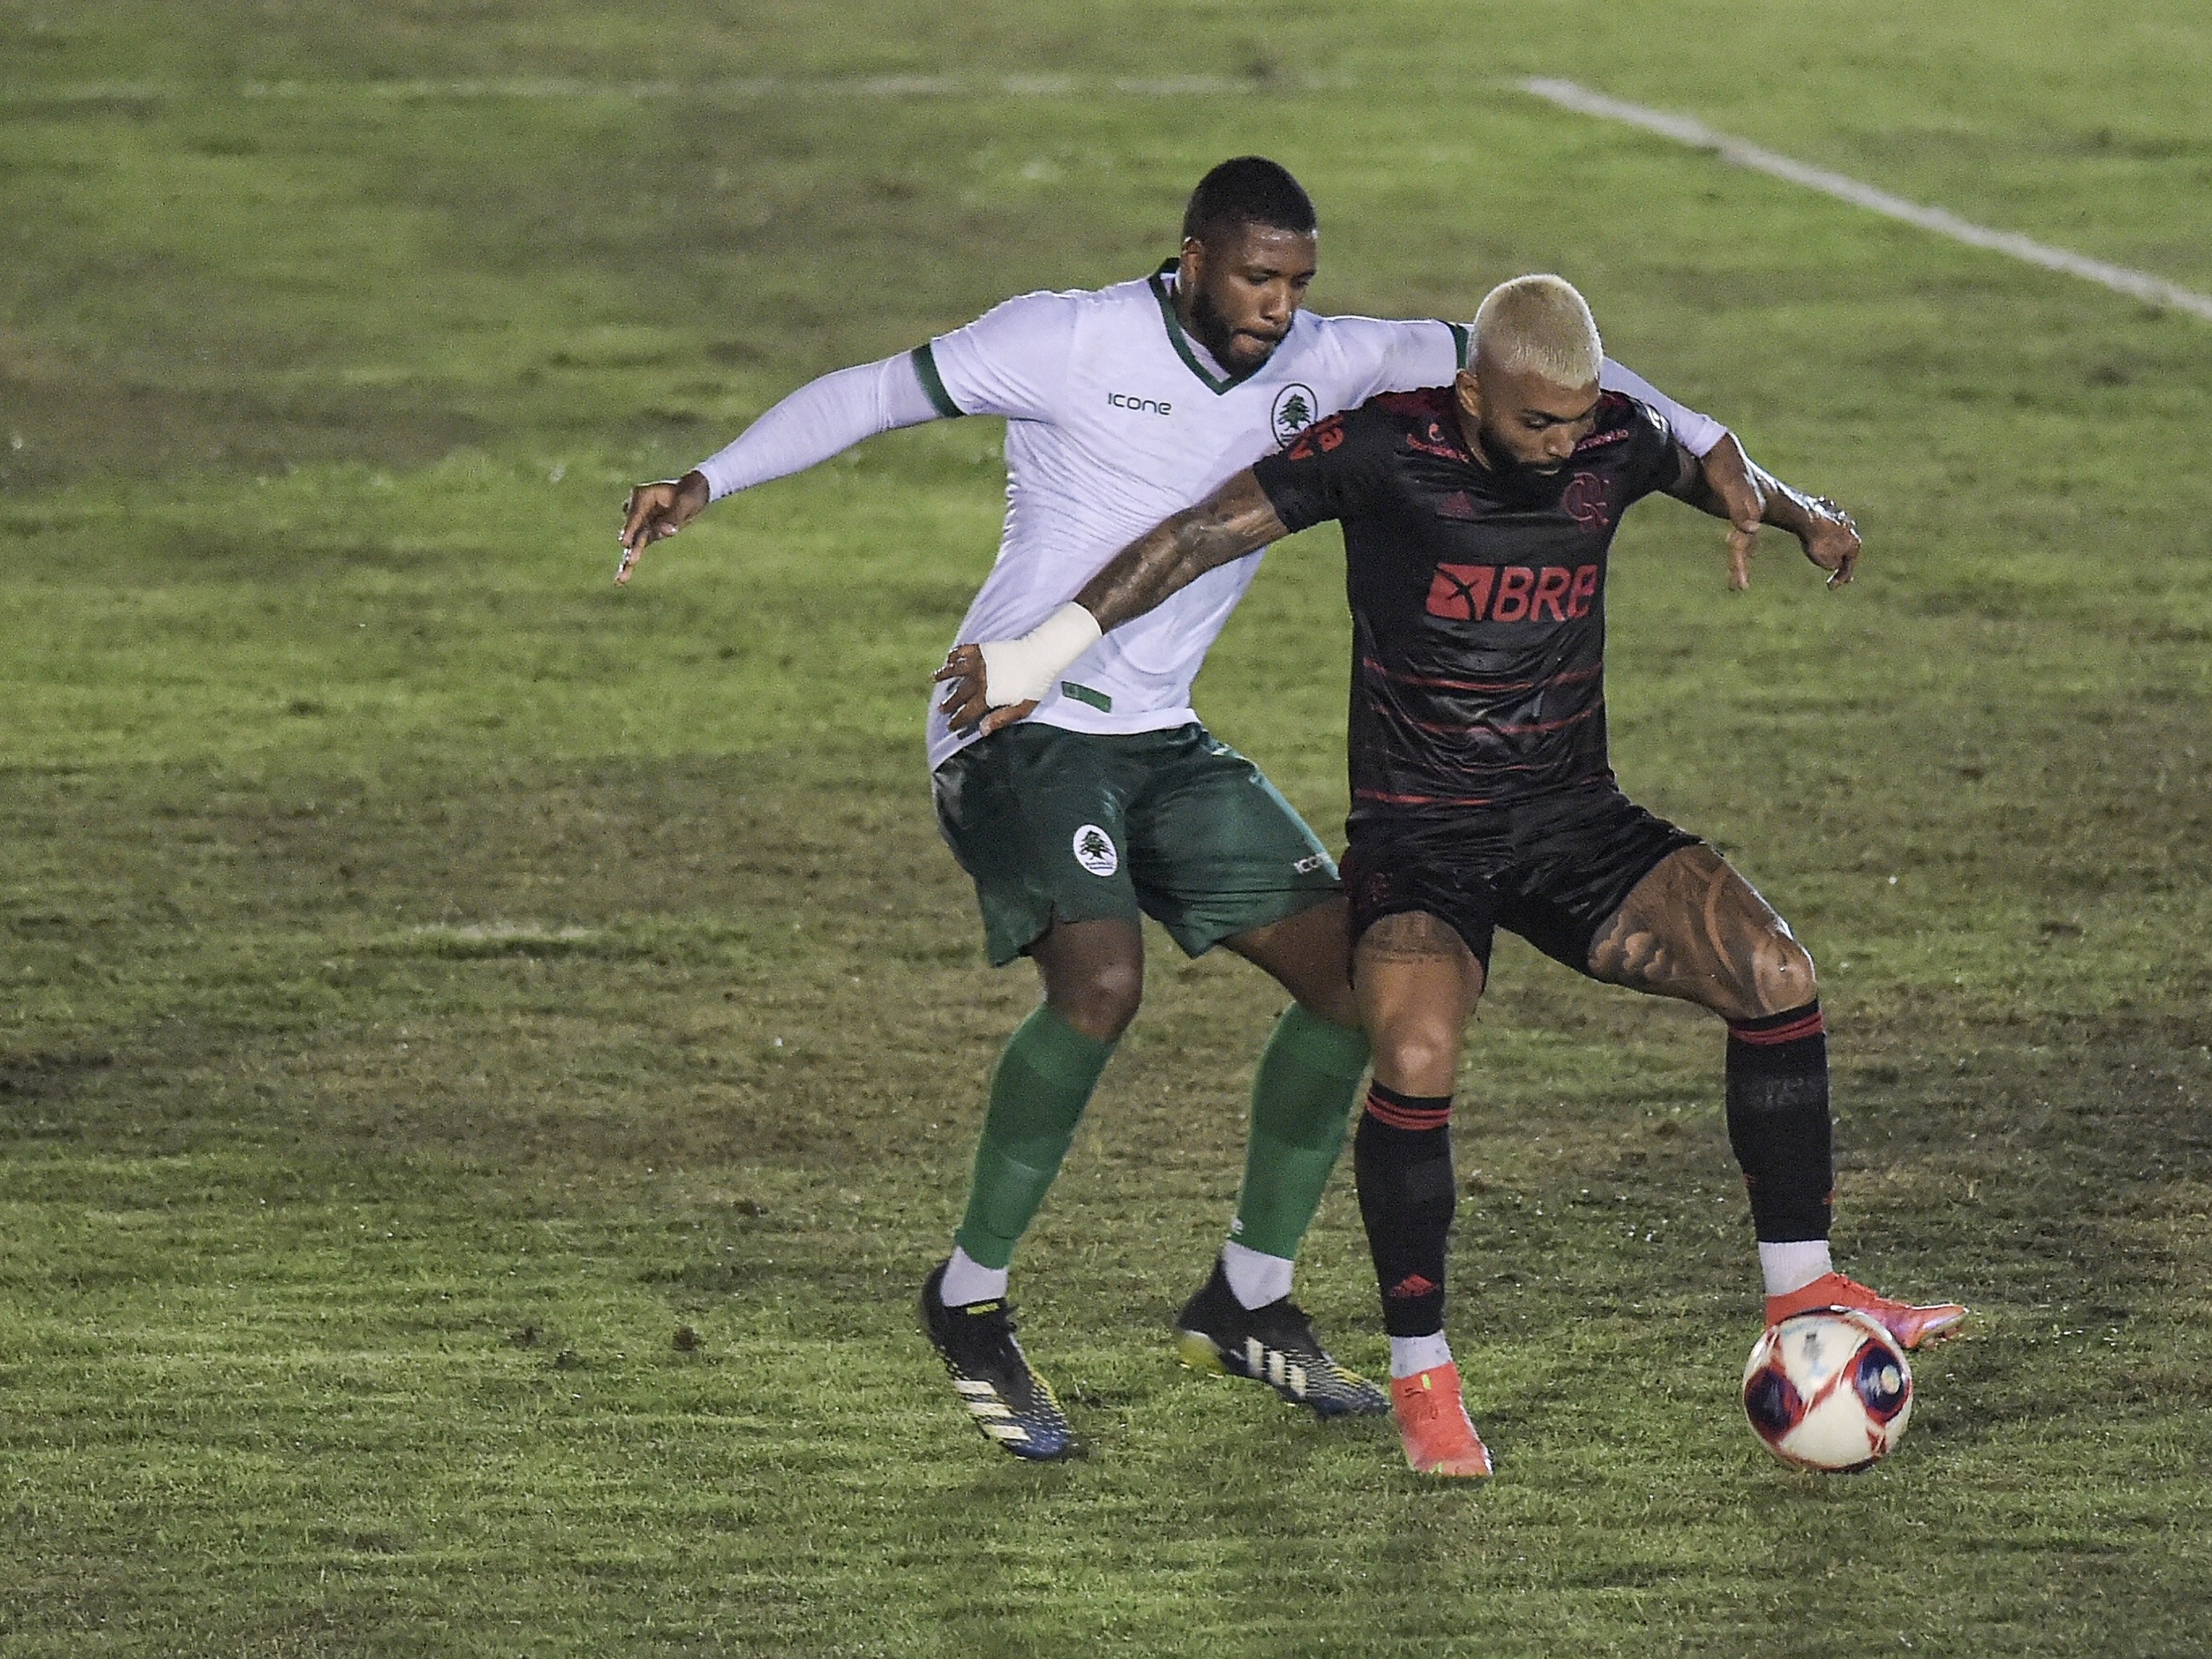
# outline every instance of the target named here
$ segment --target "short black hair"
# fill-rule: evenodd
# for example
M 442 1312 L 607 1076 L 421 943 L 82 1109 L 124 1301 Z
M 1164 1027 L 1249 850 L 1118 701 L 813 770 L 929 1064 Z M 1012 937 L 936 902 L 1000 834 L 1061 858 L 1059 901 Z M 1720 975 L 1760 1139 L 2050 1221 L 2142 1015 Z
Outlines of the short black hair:
M 1290 173 L 1279 164 L 1254 155 L 1224 161 L 1204 176 L 1191 196 L 1183 221 L 1182 237 L 1211 243 L 1230 232 L 1254 224 L 1296 234 L 1313 234 L 1318 225 L 1311 199 Z

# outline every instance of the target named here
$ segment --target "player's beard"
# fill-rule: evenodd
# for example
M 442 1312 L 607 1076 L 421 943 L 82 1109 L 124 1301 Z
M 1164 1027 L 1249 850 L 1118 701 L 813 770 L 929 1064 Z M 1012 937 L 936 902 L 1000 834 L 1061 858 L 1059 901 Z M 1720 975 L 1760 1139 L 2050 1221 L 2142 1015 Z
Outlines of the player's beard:
M 1236 374 L 1249 373 L 1263 365 L 1279 342 L 1238 333 L 1201 286 L 1193 293 L 1188 331 L 1220 365 Z M 1233 354 L 1240 340 L 1262 349 L 1249 362 L 1240 362 Z
M 1522 461 L 1499 443 L 1493 441 L 1486 428 L 1478 427 L 1476 435 L 1499 492 L 1513 501 L 1531 502 L 1547 501 L 1558 494 L 1565 471 L 1564 463 L 1545 467 Z

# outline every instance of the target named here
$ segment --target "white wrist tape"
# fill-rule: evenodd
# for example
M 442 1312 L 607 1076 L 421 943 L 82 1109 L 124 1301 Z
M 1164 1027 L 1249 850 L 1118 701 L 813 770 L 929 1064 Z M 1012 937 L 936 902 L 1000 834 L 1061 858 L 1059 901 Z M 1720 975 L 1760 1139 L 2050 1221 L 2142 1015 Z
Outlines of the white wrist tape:
M 1060 675 L 1102 636 L 1097 620 L 1080 605 L 1071 601 L 1059 608 L 1036 628 L 1018 639 L 982 642 L 977 647 L 985 665 L 986 699 L 990 707 L 1001 708 L 1045 697 Z

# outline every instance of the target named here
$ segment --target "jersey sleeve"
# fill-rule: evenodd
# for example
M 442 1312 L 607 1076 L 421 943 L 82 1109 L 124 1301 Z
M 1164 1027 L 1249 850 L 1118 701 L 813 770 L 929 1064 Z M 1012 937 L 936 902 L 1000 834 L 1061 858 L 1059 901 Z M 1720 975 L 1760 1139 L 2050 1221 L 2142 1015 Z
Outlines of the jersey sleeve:
M 939 412 L 918 377 L 912 357 L 903 355 L 823 375 L 781 399 L 726 447 L 699 464 L 696 469 L 708 482 L 710 501 L 816 465 L 872 435 L 938 418 Z
M 1656 407 L 1637 401 L 1632 404 L 1635 416 L 1625 472 L 1628 501 L 1670 489 L 1680 476 L 1680 467 L 1677 447 L 1680 437 L 1667 416 Z
M 1344 356 L 1348 383 L 1343 389 L 1340 407 L 1353 408 L 1382 392 L 1415 390 L 1449 384 L 1466 361 L 1468 333 L 1462 325 L 1434 320 L 1392 321 L 1359 316 L 1329 317 L 1328 324 Z
M 1355 515 L 1374 500 L 1387 483 L 1394 452 L 1392 428 L 1371 410 L 1362 409 L 1331 416 L 1307 428 L 1286 450 L 1264 456 L 1251 470 L 1285 529 L 1294 532 L 1321 522 Z
M 1674 437 L 1694 455 L 1702 458 L 1714 447 L 1728 430 L 1721 422 L 1679 404 L 1638 375 L 1608 357 L 1601 364 L 1601 389 L 1625 393 L 1656 411 L 1672 429 Z
M 940 415 L 993 415 L 1012 419 L 1051 420 L 1072 352 L 1078 301 L 1075 295 L 1037 292 L 1006 301 L 966 326 L 934 339 L 912 354 L 917 374 Z

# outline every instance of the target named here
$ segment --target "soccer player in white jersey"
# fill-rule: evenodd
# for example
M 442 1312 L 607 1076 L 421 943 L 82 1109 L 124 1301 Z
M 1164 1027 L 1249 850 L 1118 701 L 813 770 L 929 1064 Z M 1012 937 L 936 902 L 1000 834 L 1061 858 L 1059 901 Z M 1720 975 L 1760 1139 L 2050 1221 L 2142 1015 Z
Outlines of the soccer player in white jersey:
M 994 1073 L 967 1208 L 950 1255 L 923 1283 L 921 1322 L 977 1427 L 1015 1456 L 1049 1460 L 1077 1449 L 1070 1423 L 1017 1342 L 1006 1291 L 1012 1255 L 1051 1184 L 1092 1091 L 1142 994 L 1142 915 L 1152 915 L 1192 957 L 1220 945 L 1261 967 L 1295 998 L 1265 1045 L 1255 1075 L 1245 1174 L 1228 1243 L 1176 1323 L 1186 1361 L 1258 1381 L 1324 1417 L 1388 1411 L 1382 1392 L 1331 1358 L 1291 1295 L 1292 1261 L 1342 1145 L 1369 1054 L 1351 990 L 1348 918 L 1335 867 L 1318 839 L 1252 763 L 1204 730 L 1189 700 L 1204 656 L 1258 569 L 1256 554 L 1203 576 L 1138 623 L 1048 647 L 1065 668 L 1038 686 L 1030 718 L 979 741 L 932 706 L 927 747 L 940 831 L 976 886 L 991 961 L 1035 960 L 1044 999 L 1009 1041 Z M 873 434 L 936 418 L 980 414 L 1006 417 L 1009 501 L 1000 555 L 955 638 L 1013 641 L 1061 610 L 1118 550 L 1319 421 L 1376 394 L 1448 382 L 1466 361 L 1467 331 L 1457 324 L 1320 316 L 1300 308 L 1316 267 L 1316 221 L 1305 191 L 1274 162 L 1243 156 L 1212 169 L 1191 197 L 1180 257 L 1148 277 L 1091 291 L 1027 294 L 909 353 L 823 376 L 776 404 L 731 445 L 679 479 L 638 486 L 625 508 L 622 581 L 643 552 L 724 495 L 816 464 Z M 1657 405 L 1722 482 L 1740 485 L 1731 517 L 1755 528 L 1762 503 L 1727 432 L 1607 362 L 1605 383 Z M 1014 684 L 1019 664 L 994 663 L 993 685 Z

